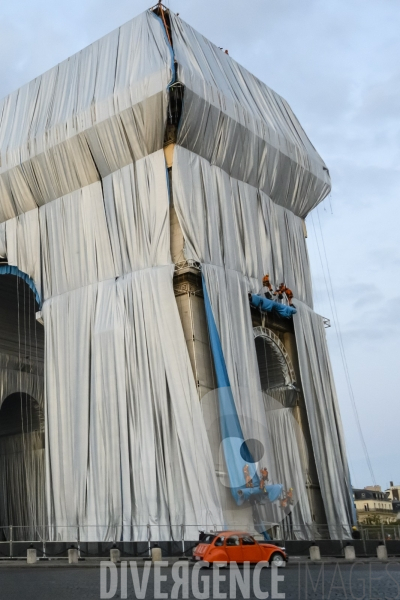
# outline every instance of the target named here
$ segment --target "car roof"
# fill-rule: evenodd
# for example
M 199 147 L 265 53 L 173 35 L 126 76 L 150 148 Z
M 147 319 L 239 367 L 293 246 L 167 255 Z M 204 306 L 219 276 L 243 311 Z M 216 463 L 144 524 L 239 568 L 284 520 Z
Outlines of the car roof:
M 224 536 L 240 535 L 241 536 L 251 536 L 253 535 L 246 531 L 229 530 L 224 531 L 212 532 L 208 532 L 204 535 Z

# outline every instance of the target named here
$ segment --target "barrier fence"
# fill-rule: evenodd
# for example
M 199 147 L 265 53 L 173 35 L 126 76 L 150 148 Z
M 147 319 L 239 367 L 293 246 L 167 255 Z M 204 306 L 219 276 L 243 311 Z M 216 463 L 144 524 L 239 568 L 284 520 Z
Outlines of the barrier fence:
M 36 548 L 38 559 L 50 559 L 67 557 L 69 548 L 77 548 L 80 559 L 108 557 L 111 548 L 119 548 L 122 557 L 149 557 L 153 546 L 158 545 L 165 556 L 191 556 L 194 547 L 198 544 L 199 534 L 205 527 L 195 525 L 163 526 L 146 525 L 140 526 L 97 526 L 56 527 L 52 526 L 34 527 L 7 526 L 0 528 L 0 559 L 11 559 L 26 558 L 28 548 Z M 376 546 L 384 543 L 390 556 L 400 556 L 400 523 L 391 525 L 363 526 L 358 527 L 360 539 L 345 538 L 339 539 L 329 539 L 328 526 L 319 525 L 314 528 L 313 535 L 304 540 L 304 530 L 292 530 L 288 537 L 282 529 L 277 531 L 283 534 L 272 541 L 278 545 L 286 547 L 289 555 L 303 556 L 308 555 L 310 546 L 315 544 L 319 546 L 322 556 L 344 556 L 344 546 L 351 544 L 355 546 L 356 556 L 376 556 Z M 228 530 L 244 530 L 243 526 L 233 524 L 223 529 Z M 218 533 L 223 527 L 207 527 L 208 532 Z M 255 533 L 256 539 L 263 541 L 263 536 Z M 254 527 L 249 527 L 248 531 L 254 533 Z

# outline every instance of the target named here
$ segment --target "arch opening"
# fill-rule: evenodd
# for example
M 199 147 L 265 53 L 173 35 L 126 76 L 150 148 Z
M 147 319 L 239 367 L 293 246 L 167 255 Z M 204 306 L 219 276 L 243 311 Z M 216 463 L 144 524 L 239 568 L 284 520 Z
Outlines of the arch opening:
M 256 327 L 253 331 L 254 335 L 256 352 L 267 424 L 272 453 L 277 474 L 285 487 L 285 497 L 281 506 L 285 516 L 279 523 L 284 532 L 286 539 L 311 539 L 313 535 L 313 526 L 307 487 L 307 448 L 301 428 L 295 416 L 299 399 L 299 391 L 296 384 L 294 369 L 284 346 L 278 336 L 272 331 L 263 327 Z M 266 512 L 265 518 L 269 517 Z
M 12 357 L 19 360 L 22 370 L 43 371 L 44 357 L 44 328 L 36 319 L 36 314 L 40 309 L 36 294 L 21 276 L 8 273 L 2 274 L 0 270 L 0 358 L 6 356 Z
M 269 338 L 265 336 L 260 336 L 255 339 L 256 350 L 261 382 L 261 386 L 263 391 L 284 387 L 287 383 L 288 377 L 288 371 L 287 366 L 282 354 L 274 342 Z
M 35 432 L 44 432 L 44 421 L 43 414 L 39 402 L 26 393 L 20 393 L 16 392 L 7 397 L 3 402 L 0 411 L 0 445 L 1 440 L 9 436 L 22 435 L 28 435 Z
M 13 526 L 13 539 L 32 539 L 37 527 L 46 523 L 45 483 L 44 396 L 44 328 L 36 319 L 36 313 L 40 308 L 38 294 L 25 278 L 8 270 L 2 272 L 0 268 L 0 526 L 7 540 L 9 533 L 9 526 Z
M 296 405 L 298 397 L 298 389 L 296 383 L 294 370 L 287 352 L 279 338 L 269 329 L 262 327 L 256 327 L 254 330 L 256 352 L 262 391 L 279 402 L 285 407 L 292 407 Z

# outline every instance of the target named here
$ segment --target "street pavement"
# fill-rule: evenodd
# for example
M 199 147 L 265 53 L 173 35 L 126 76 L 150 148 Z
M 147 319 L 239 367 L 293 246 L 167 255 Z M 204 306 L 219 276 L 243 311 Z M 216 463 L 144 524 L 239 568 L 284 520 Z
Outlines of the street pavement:
M 232 569 L 202 569 L 193 571 L 193 565 L 185 565 L 178 575 L 189 582 L 188 594 L 183 588 L 174 587 L 172 566 L 162 568 L 158 571 L 153 568 L 135 565 L 134 572 L 137 577 L 136 585 L 143 584 L 143 576 L 149 575 L 145 593 L 137 589 L 135 595 L 130 567 L 126 566 L 126 593 L 123 582 L 121 587 L 121 568 L 116 569 L 107 567 L 103 570 L 106 575 L 101 589 L 101 571 L 98 565 L 73 567 L 52 565 L 50 569 L 34 566 L 8 567 L 3 564 L 0 570 L 0 600 L 91 600 L 105 598 L 132 598 L 141 597 L 146 599 L 193 598 L 240 599 L 273 598 L 289 600 L 383 600 L 400 599 L 400 563 L 395 561 L 387 563 L 372 562 L 348 564 L 342 561 L 332 562 L 315 564 L 303 561 L 278 570 L 266 569 L 256 570 L 251 566 L 248 576 L 251 587 L 246 587 L 246 577 L 241 566 L 232 576 Z M 117 588 L 114 594 L 110 575 L 112 569 Z M 242 593 L 236 581 L 239 573 L 243 582 Z M 159 574 L 167 579 L 160 582 L 158 591 L 155 579 L 159 580 Z

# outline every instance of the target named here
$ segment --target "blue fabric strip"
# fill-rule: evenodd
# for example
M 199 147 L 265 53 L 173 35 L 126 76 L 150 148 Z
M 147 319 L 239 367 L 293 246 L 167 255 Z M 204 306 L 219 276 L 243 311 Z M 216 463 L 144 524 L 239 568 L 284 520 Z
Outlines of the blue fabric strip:
M 204 278 L 202 275 L 202 283 L 206 315 L 211 347 L 216 375 L 218 391 L 219 419 L 224 455 L 229 477 L 231 492 L 236 503 L 241 505 L 252 496 L 264 496 L 267 492 L 269 501 L 274 502 L 281 494 L 283 485 L 265 485 L 265 491 L 260 489 L 260 481 L 253 458 L 245 442 L 235 405 L 219 336 L 212 310 Z M 247 464 L 253 487 L 246 487 L 244 468 Z
M 4 265 L 0 265 L 0 275 L 13 275 L 19 277 L 24 280 L 34 293 L 36 301 L 41 309 L 41 300 L 35 285 L 34 281 L 25 273 L 19 270 L 16 266 Z
M 291 318 L 297 312 L 295 308 L 290 306 L 285 305 L 255 294 L 251 294 L 251 302 L 254 307 L 260 308 L 260 310 L 267 312 L 276 312 L 281 316 L 287 318 Z

